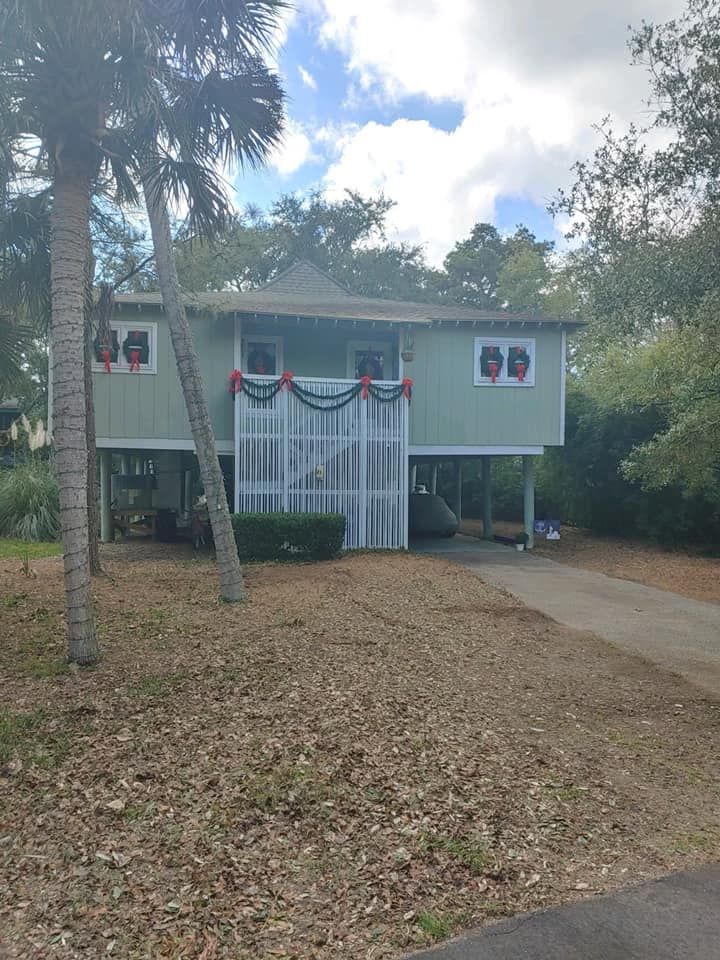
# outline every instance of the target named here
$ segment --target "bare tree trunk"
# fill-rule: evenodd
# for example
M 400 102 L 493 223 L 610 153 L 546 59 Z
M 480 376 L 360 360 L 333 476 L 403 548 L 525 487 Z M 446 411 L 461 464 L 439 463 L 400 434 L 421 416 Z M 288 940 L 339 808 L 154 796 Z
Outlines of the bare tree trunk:
M 243 600 L 246 594 L 229 511 L 223 477 L 218 457 L 200 370 L 184 305 L 173 254 L 169 220 L 165 203 L 146 170 L 142 178 L 155 253 L 156 264 L 163 301 L 171 335 L 179 376 L 185 400 L 207 503 L 215 545 L 221 594 L 226 601 L 234 602 Z
M 51 217 L 52 235 L 51 246 L 53 401 L 55 459 L 60 495 L 60 513 L 64 550 L 64 568 L 69 660 L 83 665 L 95 663 L 98 655 L 92 606 L 88 553 L 87 475 L 88 466 L 86 431 L 85 382 L 78 368 L 84 363 L 85 330 L 84 313 L 86 266 L 90 195 L 90 177 L 70 160 L 55 174 L 53 207 Z

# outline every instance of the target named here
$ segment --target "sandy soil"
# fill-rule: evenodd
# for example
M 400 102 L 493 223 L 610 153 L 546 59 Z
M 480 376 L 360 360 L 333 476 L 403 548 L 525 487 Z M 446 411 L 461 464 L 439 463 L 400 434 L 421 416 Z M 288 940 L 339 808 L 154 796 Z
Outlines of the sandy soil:
M 643 542 L 609 537 L 599 537 L 585 530 L 565 526 L 560 541 L 537 540 L 534 553 L 560 562 L 666 590 L 694 599 L 720 603 L 720 558 L 706 557 L 686 552 L 665 550 Z M 514 536 L 521 528 L 521 524 L 501 521 L 494 524 L 494 532 L 500 535 Z M 462 532 L 472 535 L 482 535 L 482 521 L 469 519 L 462 522 Z
M 127 545 L 104 551 L 110 577 L 97 582 L 98 624 L 105 656 L 93 671 L 68 671 L 63 662 L 61 571 L 58 559 L 35 561 L 36 578 L 27 579 L 14 561 L 0 562 L 0 956 L 11 958 L 253 958 L 389 958 L 493 917 L 586 896 L 720 856 L 718 797 L 720 706 L 686 683 L 585 635 L 566 630 L 453 564 L 417 556 L 367 554 L 315 566 L 261 566 L 249 569 L 250 602 L 239 607 L 220 604 L 211 562 L 168 547 Z

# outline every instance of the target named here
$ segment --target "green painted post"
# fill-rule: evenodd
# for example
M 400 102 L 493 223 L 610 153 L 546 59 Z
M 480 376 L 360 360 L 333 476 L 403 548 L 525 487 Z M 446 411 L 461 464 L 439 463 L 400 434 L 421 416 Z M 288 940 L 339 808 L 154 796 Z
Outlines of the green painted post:
M 462 484 L 463 480 L 462 473 L 462 461 L 458 460 L 456 464 L 456 495 L 455 512 L 459 524 L 462 519 Z
M 492 503 L 491 456 L 483 456 L 481 459 L 481 475 L 483 494 L 483 538 L 489 540 L 493 540 Z
M 112 457 L 111 451 L 105 450 L 99 453 L 100 465 L 100 498 L 101 542 L 109 542 L 113 541 L 113 529 L 111 509 L 111 491 Z
M 524 516 L 524 530 L 528 537 L 527 547 L 531 550 L 534 546 L 535 497 L 534 478 L 534 456 L 525 455 L 522 459 L 523 467 L 523 481 L 524 503 L 523 518 Z

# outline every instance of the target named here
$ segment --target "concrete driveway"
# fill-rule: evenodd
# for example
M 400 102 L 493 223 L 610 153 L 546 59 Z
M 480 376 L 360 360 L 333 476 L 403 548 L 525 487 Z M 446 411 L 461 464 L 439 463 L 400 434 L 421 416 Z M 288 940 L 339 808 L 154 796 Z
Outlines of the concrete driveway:
M 529 606 L 572 628 L 590 632 L 683 676 L 715 695 L 720 696 L 720 605 L 688 599 L 669 592 L 569 566 L 527 553 L 519 553 L 512 547 L 458 535 L 454 538 L 415 541 L 411 546 L 414 551 L 435 555 L 464 566 L 487 582 L 513 593 Z

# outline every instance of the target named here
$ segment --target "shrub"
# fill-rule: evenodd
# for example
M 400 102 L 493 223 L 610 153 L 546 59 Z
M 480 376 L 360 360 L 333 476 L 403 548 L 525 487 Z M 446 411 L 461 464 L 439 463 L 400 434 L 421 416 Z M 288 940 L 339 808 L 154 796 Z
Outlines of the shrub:
M 278 560 L 290 561 L 311 560 L 315 561 L 330 559 L 341 551 L 345 530 L 345 516 L 338 514 L 257 513 L 233 514 L 232 522 L 241 561 L 255 561 Z
M 56 541 L 60 537 L 59 498 L 57 481 L 49 462 L 33 458 L 28 462 L 0 471 L 0 535 L 27 541 Z

